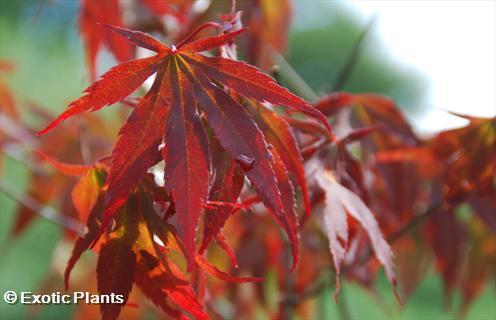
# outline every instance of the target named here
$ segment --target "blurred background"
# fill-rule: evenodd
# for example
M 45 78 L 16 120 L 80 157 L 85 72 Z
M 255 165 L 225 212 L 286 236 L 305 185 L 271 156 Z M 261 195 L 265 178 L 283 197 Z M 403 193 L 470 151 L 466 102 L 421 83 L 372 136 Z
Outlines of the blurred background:
M 288 44 L 287 61 L 318 96 L 336 87 L 340 71 L 348 60 L 361 36 L 369 28 L 360 46 L 350 76 L 340 89 L 353 92 L 376 92 L 386 94 L 398 102 L 419 133 L 426 135 L 448 128 L 463 125 L 464 121 L 448 114 L 444 110 L 481 116 L 496 116 L 496 64 L 496 1 L 350 1 L 295 1 L 295 11 Z M 22 103 L 36 101 L 55 116 L 89 84 L 82 44 L 76 27 L 78 2 L 65 0 L 54 1 L 0 0 L 0 57 L 15 64 L 15 70 L 4 77 Z M 60 228 L 47 220 L 38 219 L 15 242 L 8 238 L 17 204 L 4 193 L 0 193 L 0 293 L 9 290 L 28 290 L 37 292 L 48 269 L 52 268 L 55 246 L 62 234 Z M 453 319 L 453 315 L 443 300 L 443 289 L 440 279 L 432 275 L 424 280 L 405 306 L 400 311 L 392 300 L 369 302 L 376 298 L 354 285 L 346 283 L 342 295 L 346 295 L 352 319 Z M 6 158 L 2 167 L 1 179 L 14 183 L 17 193 L 23 192 L 29 172 L 22 162 Z M 489 319 L 496 315 L 495 291 L 488 290 L 476 300 L 467 316 L 468 319 Z M 48 306 L 35 314 L 40 319 L 66 318 L 71 311 L 72 306 Z M 2 301 L 0 305 L 0 317 L 4 319 L 21 318 L 33 311 L 21 305 L 9 306 Z M 321 298 L 322 315 L 330 319 L 338 319 L 338 314 L 329 290 Z M 44 125 L 28 111 L 20 109 L 22 118 L 37 129 Z M 102 53 L 101 71 L 116 63 L 110 55 Z M 378 290 L 385 296 L 390 296 L 390 285 L 384 280 L 378 284 Z

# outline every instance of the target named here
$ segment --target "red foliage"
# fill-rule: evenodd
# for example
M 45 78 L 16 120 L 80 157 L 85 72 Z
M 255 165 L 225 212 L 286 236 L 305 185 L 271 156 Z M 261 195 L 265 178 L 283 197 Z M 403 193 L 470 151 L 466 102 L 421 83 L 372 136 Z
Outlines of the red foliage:
M 496 263 L 495 232 L 496 186 L 496 120 L 468 117 L 469 125 L 426 139 L 418 138 L 392 99 L 374 94 L 329 93 L 312 105 L 283 87 L 257 67 L 236 59 L 236 42 L 245 36 L 244 50 L 250 62 L 267 71 L 273 63 L 270 51 L 284 49 L 291 10 L 290 1 L 244 1 L 248 31 L 241 27 L 241 14 L 222 2 L 213 4 L 200 15 L 190 1 L 136 1 L 136 11 L 145 9 L 152 23 L 135 22 L 134 28 L 169 36 L 177 45 L 167 45 L 146 32 L 126 28 L 119 1 L 84 1 L 81 6 L 80 27 L 92 79 L 96 79 L 95 67 L 99 50 L 105 45 L 120 62 L 97 80 L 44 130 L 32 164 L 37 166 L 30 178 L 25 200 L 20 208 L 11 235 L 18 235 L 45 205 L 54 204 L 63 214 L 57 220 L 67 227 L 66 236 L 75 243 L 64 274 L 66 289 L 73 269 L 86 250 L 97 252 L 96 277 L 91 272 L 74 281 L 77 288 L 92 287 L 102 294 L 122 294 L 123 303 L 99 305 L 103 319 L 114 319 L 126 313 L 136 298 L 143 303 L 143 296 L 172 318 L 255 317 L 260 311 L 273 318 L 283 317 L 288 307 L 307 317 L 305 306 L 326 272 L 334 266 L 337 296 L 341 275 L 370 289 L 381 265 L 395 290 L 397 281 L 404 296 L 410 294 L 424 274 L 423 262 L 433 256 L 448 295 L 457 288 L 462 289 L 465 308 L 480 291 Z M 132 111 L 118 132 L 117 143 L 111 143 L 118 129 L 88 113 L 118 103 Z M 4 80 L 0 81 L 2 116 L 30 133 L 34 130 L 20 123 L 14 96 Z M 273 305 L 260 284 L 269 273 L 273 274 L 282 298 Z M 11 126 L 2 129 L 1 146 L 18 143 Z M 134 59 L 133 45 L 153 51 L 154 56 Z M 219 300 L 237 306 L 231 315 L 218 310 Z M 154 82 L 144 95 L 132 96 L 152 76 Z M 464 221 L 457 212 L 467 203 L 471 209 Z M 62 125 L 63 121 L 77 115 L 77 126 Z M 217 22 L 208 22 L 218 13 L 232 10 Z M 393 252 L 401 258 L 395 276 Z M 165 23 L 164 17 L 173 18 L 175 29 Z M 208 27 L 217 30 L 217 35 L 207 36 Z M 8 64 L 2 61 L 0 71 L 9 71 Z M 144 296 L 134 295 L 133 286 L 138 287 Z M 41 166 L 45 161 L 54 171 Z

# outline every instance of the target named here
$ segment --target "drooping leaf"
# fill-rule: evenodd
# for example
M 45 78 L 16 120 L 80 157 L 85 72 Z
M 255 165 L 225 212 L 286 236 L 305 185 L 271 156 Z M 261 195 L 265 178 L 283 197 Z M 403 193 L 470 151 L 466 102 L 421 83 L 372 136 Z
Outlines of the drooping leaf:
M 136 269 L 136 257 L 128 242 L 122 239 L 113 239 L 106 243 L 100 250 L 97 267 L 98 288 L 100 295 L 108 295 L 115 294 L 122 295 L 124 300 L 124 304 L 115 303 L 101 304 L 102 319 L 117 319 L 121 309 L 128 299 L 132 286 Z
M 134 247 L 139 235 L 139 211 L 140 207 L 139 200 L 137 195 L 132 195 L 122 209 L 116 223 L 116 227 L 110 236 L 110 240 L 103 243 L 99 250 L 99 254 L 96 271 L 97 277 L 98 290 L 100 294 L 105 295 L 117 294 L 123 296 L 123 303 L 99 304 L 103 319 L 117 319 L 122 307 L 126 304 L 131 291 L 135 276 L 137 261 L 136 253 Z
M 101 219 L 104 207 L 104 195 L 100 194 L 88 218 L 87 225 L 88 230 L 84 236 L 79 237 L 76 241 L 72 250 L 71 255 L 67 263 L 66 268 L 64 274 L 64 282 L 66 290 L 68 289 L 69 285 L 69 281 L 72 270 L 80 258 L 83 253 L 90 248 L 91 244 L 94 242 L 99 230 L 97 219 Z
M 458 281 L 460 268 L 459 267 L 462 263 L 462 247 L 466 240 L 466 232 L 464 226 L 457 221 L 455 214 L 452 210 L 446 210 L 435 214 L 424 228 L 426 238 L 430 244 L 436 260 L 436 266 L 442 277 L 445 291 L 448 299 L 456 286 Z
M 391 283 L 396 287 L 396 278 L 393 268 L 393 253 L 389 245 L 384 238 L 374 215 L 370 210 L 358 196 L 337 182 L 331 172 L 319 165 L 317 160 L 313 159 L 309 166 L 309 170 L 315 179 L 318 186 L 324 190 L 325 194 L 323 213 L 323 225 L 329 240 L 330 249 L 333 256 L 334 264 L 336 271 L 336 294 L 338 293 L 340 268 L 345 256 L 347 250 L 348 236 L 348 228 L 347 215 L 349 215 L 361 224 L 369 238 L 376 256 L 385 269 L 386 275 Z

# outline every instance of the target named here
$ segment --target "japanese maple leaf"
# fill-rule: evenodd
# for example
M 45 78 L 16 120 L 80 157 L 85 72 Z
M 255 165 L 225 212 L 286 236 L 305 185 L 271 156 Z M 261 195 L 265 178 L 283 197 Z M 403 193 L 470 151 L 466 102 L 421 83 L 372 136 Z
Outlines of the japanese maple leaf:
M 39 134 L 47 132 L 64 120 L 85 111 L 94 111 L 123 100 L 138 88 L 147 78 L 156 73 L 152 87 L 142 99 L 120 131 L 119 138 L 113 152 L 113 159 L 107 182 L 108 191 L 102 231 L 150 167 L 162 159 L 165 160 L 165 187 L 173 196 L 190 267 L 194 264 L 195 234 L 202 207 L 207 200 L 209 189 L 209 175 L 211 163 L 207 138 L 199 114 L 204 114 L 210 127 L 224 149 L 241 165 L 263 203 L 279 217 L 278 221 L 287 221 L 283 199 L 295 197 L 284 192 L 293 192 L 293 188 L 280 189 L 282 168 L 274 168 L 282 162 L 276 163 L 261 131 L 247 112 L 221 85 L 247 98 L 292 108 L 318 118 L 330 129 L 325 117 L 308 103 L 277 84 L 274 80 L 254 67 L 242 62 L 220 57 L 208 57 L 199 53 L 213 49 L 233 40 L 243 30 L 202 39 L 169 47 L 144 33 L 113 26 L 106 26 L 134 44 L 156 52 L 155 56 L 123 63 L 106 72 L 102 78 L 86 89 L 86 94 L 70 104 L 68 109 Z M 284 228 L 288 232 L 298 232 L 293 228 Z M 296 235 L 290 234 L 290 239 L 297 239 Z M 166 146 L 159 151 L 162 142 Z

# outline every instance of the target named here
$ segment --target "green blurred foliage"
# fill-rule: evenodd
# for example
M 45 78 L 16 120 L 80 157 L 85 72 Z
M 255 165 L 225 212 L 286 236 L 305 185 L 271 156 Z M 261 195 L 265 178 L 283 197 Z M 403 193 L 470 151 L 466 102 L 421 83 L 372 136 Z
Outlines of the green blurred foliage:
M 361 34 L 365 30 L 367 22 L 361 22 L 340 2 L 308 1 L 296 1 L 295 6 L 295 14 L 292 32 L 289 41 L 289 62 L 305 81 L 320 95 L 331 91 L 342 68 L 345 64 Z M 373 26 L 362 44 L 359 57 L 345 85 L 342 90 L 358 93 L 371 92 L 382 93 L 391 97 L 410 112 L 414 113 L 422 111 L 420 107 L 426 87 L 423 76 L 406 66 L 401 66 L 391 61 L 391 57 L 382 46 Z

